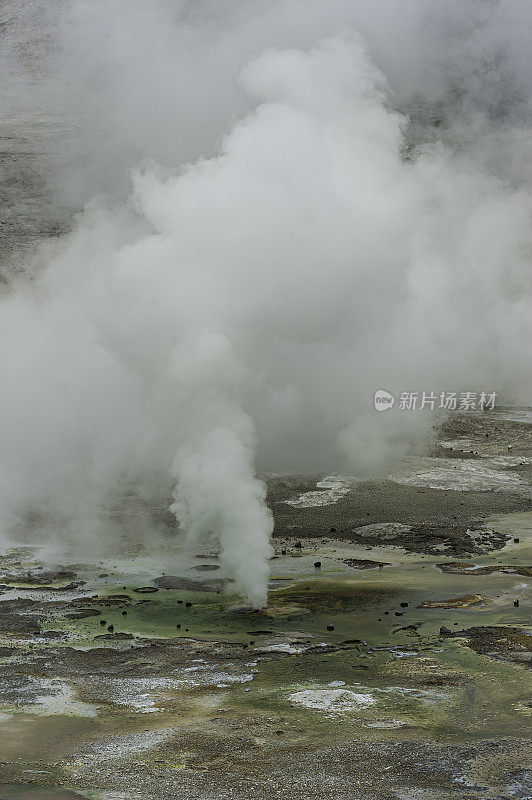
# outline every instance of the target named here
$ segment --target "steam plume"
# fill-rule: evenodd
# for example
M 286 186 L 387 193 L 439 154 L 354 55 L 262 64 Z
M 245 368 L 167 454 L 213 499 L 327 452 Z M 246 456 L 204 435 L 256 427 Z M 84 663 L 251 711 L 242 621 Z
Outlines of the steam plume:
M 496 390 L 501 397 L 526 403 L 530 389 L 530 334 L 531 172 L 527 154 L 530 132 L 530 65 L 524 32 L 532 19 L 531 4 L 486 2 L 320 2 L 105 2 L 13 5 L 5 25 L 6 121 L 22 142 L 33 143 L 29 177 L 45 186 L 51 215 L 62 221 L 63 233 L 5 262 L 6 287 L 0 301 L 2 392 L 0 400 L 0 523 L 7 538 L 36 511 L 41 527 L 60 531 L 63 537 L 95 540 L 109 535 L 105 512 L 117 487 L 127 485 L 148 496 L 173 483 L 173 511 L 191 541 L 215 532 L 226 572 L 256 608 L 266 603 L 272 520 L 256 470 L 353 470 L 362 475 L 377 474 L 422 442 L 434 421 L 430 414 L 373 411 L 373 391 L 382 386 L 391 391 Z

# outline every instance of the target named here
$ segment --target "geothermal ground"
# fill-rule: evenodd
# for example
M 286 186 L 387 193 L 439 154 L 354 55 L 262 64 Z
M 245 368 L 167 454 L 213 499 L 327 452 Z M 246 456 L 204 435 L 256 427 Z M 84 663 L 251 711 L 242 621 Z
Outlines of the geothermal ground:
M 532 797 L 530 759 L 531 683 L 530 582 L 532 574 L 532 414 L 524 409 L 454 417 L 444 424 L 431 454 L 406 461 L 382 482 L 364 482 L 339 476 L 268 476 L 269 502 L 277 521 L 268 608 L 252 613 L 227 589 L 215 549 L 191 553 L 174 543 L 165 557 L 125 547 L 112 561 L 66 561 L 51 568 L 49 554 L 24 544 L 2 552 L 0 584 L 0 800 L 135 800 L 189 800 L 277 798 L 331 798 L 359 800 L 523 799 Z

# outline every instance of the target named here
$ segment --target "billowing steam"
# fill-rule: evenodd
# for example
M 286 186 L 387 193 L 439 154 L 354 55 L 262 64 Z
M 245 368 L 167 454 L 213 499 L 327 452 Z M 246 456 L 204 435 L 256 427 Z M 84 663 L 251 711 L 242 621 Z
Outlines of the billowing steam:
M 173 509 L 183 531 L 194 541 L 215 532 L 227 573 L 256 608 L 266 602 L 272 520 L 256 470 L 348 470 L 376 475 L 423 440 L 436 415 L 394 410 L 378 415 L 372 407 L 375 388 L 399 391 L 497 391 L 500 397 L 525 402 L 530 398 L 530 260 L 531 256 L 530 81 L 526 34 L 532 15 L 529 2 L 346 2 L 342 0 L 200 1 L 74 0 L 70 3 L 14 5 L 4 22 L 5 115 L 11 134 L 32 145 L 31 173 L 47 186 L 48 214 L 61 219 L 65 232 L 12 259 L 0 305 L 2 391 L 0 395 L 0 524 L 7 537 L 35 514 L 40 528 L 72 538 L 97 540 L 109 534 L 105 513 L 118 487 L 128 486 L 149 497 L 173 482 Z

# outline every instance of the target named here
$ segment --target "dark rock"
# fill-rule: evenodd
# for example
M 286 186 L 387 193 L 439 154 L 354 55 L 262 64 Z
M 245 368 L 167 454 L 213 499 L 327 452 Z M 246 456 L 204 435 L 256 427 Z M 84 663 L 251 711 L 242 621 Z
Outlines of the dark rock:
M 37 618 L 32 616 L 7 613 L 2 613 L 0 616 L 0 632 L 12 634 L 40 634 L 41 628 Z
M 377 568 L 381 569 L 385 566 L 390 566 L 389 562 L 383 562 L 375 561 L 367 559 L 360 559 L 348 558 L 346 559 L 342 559 L 342 562 L 353 568 L 358 569 L 372 569 Z
M 315 563 L 314 561 L 314 566 L 316 569 L 320 569 L 322 564 L 321 565 L 321 561 L 316 561 Z
M 422 623 L 416 623 L 396 628 L 391 632 L 394 634 L 401 632 L 403 632 L 413 636 L 414 635 L 419 636 L 418 629 Z
M 327 627 L 327 631 L 333 631 L 335 628 L 335 626 L 333 625 L 328 625 Z
M 132 598 L 128 595 L 120 594 L 115 594 L 111 595 L 99 597 L 98 594 L 89 601 L 75 601 L 79 605 L 89 602 L 93 604 L 101 605 L 106 607 L 123 606 L 132 602 Z
M 251 635 L 256 636 L 260 636 L 273 635 L 273 631 L 269 630 L 255 630 L 253 631 L 248 631 L 248 634 Z
M 42 631 L 41 635 L 43 638 L 52 639 L 58 639 L 65 638 L 66 634 L 64 632 L 53 630 L 45 630 L 47 631 Z
M 101 611 L 94 609 L 88 608 L 90 609 L 80 609 L 76 611 L 69 613 L 65 614 L 65 618 L 70 619 L 82 619 L 95 616 L 99 616 L 101 613 Z
M 158 587 L 144 586 L 146 587 L 141 587 L 133 589 L 134 592 L 139 593 L 153 593 L 158 591 Z

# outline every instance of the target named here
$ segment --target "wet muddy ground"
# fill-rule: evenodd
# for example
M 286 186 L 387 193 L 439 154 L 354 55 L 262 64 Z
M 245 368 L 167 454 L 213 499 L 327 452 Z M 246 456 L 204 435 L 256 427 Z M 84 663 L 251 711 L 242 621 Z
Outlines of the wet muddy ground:
M 455 417 L 445 424 L 431 453 L 401 463 L 385 480 L 366 482 L 343 476 L 268 476 L 269 500 L 276 522 L 268 609 L 250 612 L 226 583 L 215 549 L 196 554 L 175 543 L 164 555 L 137 551 L 98 562 L 67 560 L 52 566 L 39 549 L 25 545 L 2 551 L 0 565 L 0 800 L 132 800 L 302 798 L 433 800 L 532 797 L 529 737 L 532 715 L 530 585 L 532 566 L 532 429 L 527 410 Z

